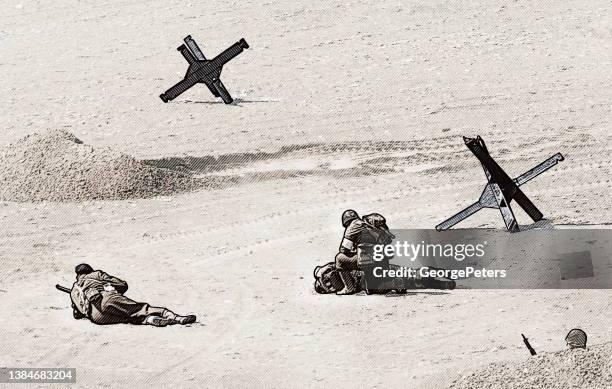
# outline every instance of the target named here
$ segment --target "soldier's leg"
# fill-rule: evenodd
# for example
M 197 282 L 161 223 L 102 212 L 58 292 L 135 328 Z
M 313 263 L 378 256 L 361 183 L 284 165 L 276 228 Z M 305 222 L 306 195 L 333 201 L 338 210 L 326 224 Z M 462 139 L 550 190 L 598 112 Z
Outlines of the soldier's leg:
M 357 255 L 350 257 L 341 252 L 336 255 L 335 260 L 336 268 L 341 279 L 345 287 L 341 290 L 335 293 L 339 295 L 344 295 L 353 294 L 357 291 L 356 288 L 355 282 L 351 273 L 352 270 L 358 270 L 357 261 Z
M 164 326 L 170 324 L 193 324 L 196 320 L 196 315 L 179 315 L 172 311 L 164 307 L 157 307 L 144 303 L 141 309 L 133 313 L 132 317 L 135 323 L 139 323 L 158 326 Z
M 182 324 L 180 325 L 190 324 L 194 323 L 196 320 L 196 316 L 194 315 L 181 315 L 174 313 L 174 312 L 167 309 L 164 309 L 164 313 L 161 315 L 165 318 L 172 320 L 172 324 Z
M 122 315 L 116 315 L 107 311 L 101 299 L 91 304 L 91 308 L 90 319 L 93 323 L 100 325 L 114 324 L 125 323 L 129 323 L 129 319 Z
M 92 321 L 98 324 L 112 324 L 119 323 L 142 324 L 148 324 L 158 326 L 164 326 L 172 324 L 172 320 L 163 318 L 164 308 L 152 307 L 146 303 L 137 302 L 127 297 L 115 292 L 104 292 L 96 310 L 99 312 L 94 313 L 92 308 Z
M 168 325 L 174 324 L 173 319 L 164 316 L 167 310 L 163 308 L 159 307 L 152 307 L 147 304 L 146 303 L 142 310 L 136 313 L 134 317 L 135 324 L 151 325 L 159 327 L 164 327 Z
M 152 306 L 146 303 L 137 302 L 129 298 L 118 293 L 108 293 L 104 292 L 98 308 L 94 311 L 92 306 L 92 320 L 98 324 L 111 324 L 120 323 L 143 324 L 163 327 L 172 324 L 189 324 L 196 321 L 196 317 L 192 315 L 185 316 L 181 316 L 163 307 L 158 307 Z
M 335 260 L 335 264 L 337 269 L 343 271 L 350 271 L 358 269 L 357 260 L 357 255 L 349 256 L 345 255 L 345 254 L 341 252 L 336 255 Z

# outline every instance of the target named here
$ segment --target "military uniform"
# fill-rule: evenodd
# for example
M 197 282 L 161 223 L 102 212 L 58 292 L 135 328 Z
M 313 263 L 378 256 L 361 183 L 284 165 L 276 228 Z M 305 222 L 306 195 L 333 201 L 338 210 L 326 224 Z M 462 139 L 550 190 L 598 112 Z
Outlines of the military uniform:
M 123 295 L 128 289 L 128 283 L 99 270 L 84 274 L 79 274 L 71 290 L 71 297 L 73 309 L 73 316 L 77 319 L 86 317 L 96 324 L 113 324 L 122 323 L 159 325 L 162 317 L 165 321 L 160 323 L 164 325 L 173 324 L 172 320 L 179 318 L 184 318 L 163 307 L 153 307 L 146 303 L 137 302 Z M 155 323 L 147 319 L 156 319 L 159 323 Z
M 353 220 L 352 220 L 345 230 L 340 246 L 339 251 L 335 258 L 336 266 L 337 270 L 358 270 L 357 255 L 357 246 L 361 244 L 373 244 L 380 243 L 380 234 L 371 226 L 367 224 L 364 220 L 358 218 Z

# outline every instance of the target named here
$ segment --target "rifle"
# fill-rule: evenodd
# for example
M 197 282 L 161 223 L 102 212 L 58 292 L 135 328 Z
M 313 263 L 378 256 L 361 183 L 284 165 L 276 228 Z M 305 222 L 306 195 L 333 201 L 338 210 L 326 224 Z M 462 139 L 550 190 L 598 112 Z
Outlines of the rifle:
M 526 338 L 524 334 L 521 334 L 523 339 L 523 341 L 526 346 L 529 350 L 531 355 L 534 356 L 536 355 L 536 352 L 530 344 L 528 338 Z
M 69 288 L 64 287 L 58 284 L 56 284 L 55 288 L 61 291 L 69 294 L 71 293 L 71 289 Z

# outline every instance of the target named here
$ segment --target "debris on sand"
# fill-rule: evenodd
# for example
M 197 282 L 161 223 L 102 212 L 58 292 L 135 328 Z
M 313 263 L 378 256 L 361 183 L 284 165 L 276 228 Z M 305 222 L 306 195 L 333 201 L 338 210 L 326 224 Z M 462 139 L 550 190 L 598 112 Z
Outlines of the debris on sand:
M 532 388 L 563 389 L 567 388 L 596 389 L 610 388 L 612 384 L 612 341 L 611 342 L 582 349 L 570 349 L 553 353 L 542 353 L 521 362 L 500 362 L 491 364 L 457 380 L 450 385 L 448 389 L 519 389 Z
M 56 201 L 113 200 L 169 195 L 179 192 L 196 188 L 199 184 L 191 175 L 148 165 L 122 153 L 106 148 L 95 148 L 85 144 L 70 133 L 61 129 L 28 135 L 0 151 L 0 200 L 23 202 Z

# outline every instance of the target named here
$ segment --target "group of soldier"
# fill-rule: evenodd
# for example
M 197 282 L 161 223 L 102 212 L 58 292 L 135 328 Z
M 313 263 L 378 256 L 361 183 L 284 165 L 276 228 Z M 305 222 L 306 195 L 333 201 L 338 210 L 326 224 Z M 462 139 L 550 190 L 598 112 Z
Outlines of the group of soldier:
M 196 322 L 196 315 L 179 315 L 164 307 L 151 306 L 150 304 L 132 300 L 125 295 L 128 289 L 128 283 L 101 270 L 94 270 L 90 265 L 83 263 L 75 267 L 76 280 L 69 291 L 72 303 L 73 317 L 77 319 L 87 318 L 93 323 L 102 325 L 107 324 L 127 323 L 163 327 L 176 324 L 186 325 Z M 335 294 L 342 295 L 350 295 L 359 291 L 353 272 L 360 269 L 358 253 L 358 249 L 361 245 L 388 244 L 394 237 L 390 231 L 383 216 L 375 213 L 360 217 L 355 210 L 345 210 L 342 215 L 342 224 L 345 229 L 338 252 L 335 257 L 335 266 L 343 285 Z M 584 347 L 586 343 L 586 334 L 580 330 L 572 330 L 566 339 L 570 347 Z
M 147 325 L 162 327 L 175 324 L 190 324 L 196 322 L 196 315 L 179 315 L 166 308 L 135 301 L 125 296 L 129 285 L 124 281 L 108 274 L 101 270 L 94 270 L 89 264 L 83 263 L 75 267 L 76 280 L 69 290 L 74 318 L 79 319 L 87 318 L 92 322 L 99 325 L 125 323 Z M 356 282 L 351 273 L 359 268 L 358 264 L 357 249 L 360 244 L 373 244 L 390 239 L 394 236 L 390 233 L 383 215 L 372 214 L 361 217 L 353 210 L 347 210 L 342 215 L 342 224 L 345 229 L 338 253 L 335 258 L 335 263 L 344 287 L 336 293 L 344 296 L 358 292 Z

